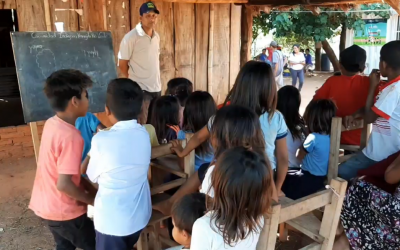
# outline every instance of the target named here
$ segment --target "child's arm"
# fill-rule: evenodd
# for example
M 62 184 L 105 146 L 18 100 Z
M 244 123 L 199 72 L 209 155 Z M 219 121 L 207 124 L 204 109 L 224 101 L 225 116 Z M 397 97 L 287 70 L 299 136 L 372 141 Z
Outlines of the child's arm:
M 88 166 L 90 159 L 89 153 L 81 164 L 81 174 L 86 174 Z
M 285 180 L 288 170 L 288 162 L 289 164 L 288 156 L 288 152 L 287 148 L 286 137 L 283 137 L 285 138 L 278 139 L 275 144 L 276 144 L 276 149 L 277 167 L 277 171 L 276 190 L 279 196 L 285 195 L 281 192 L 281 188 Z
M 363 119 L 366 124 L 374 123 L 379 116 L 372 109 L 372 108 L 374 104 L 374 99 L 376 91 L 376 89 L 380 82 L 380 75 L 378 70 L 375 69 L 371 72 L 370 77 L 370 85 L 365 107 L 362 108 L 354 114 L 350 116 L 343 118 L 343 124 L 345 128 L 349 128 L 352 126 L 350 125 L 355 125 L 353 121 L 359 119 Z
M 86 204 L 93 205 L 94 201 L 95 195 L 89 193 L 83 192 L 80 188 L 76 186 L 72 180 L 73 175 L 61 174 L 59 174 L 57 184 L 57 188 L 60 192 L 64 193 L 72 198 L 77 200 Z
M 172 152 L 176 153 L 178 156 L 182 158 L 186 156 L 193 150 L 203 143 L 204 142 L 210 137 L 210 133 L 207 125 L 204 127 L 193 135 L 193 136 L 189 141 L 185 148 L 184 149 L 177 147 L 171 147 Z
M 303 161 L 304 157 L 308 154 L 307 153 L 303 147 L 300 147 L 299 151 L 298 152 L 297 159 L 301 161 Z
M 395 161 L 390 164 L 385 173 L 385 181 L 390 184 L 396 184 L 400 182 L 400 156 L 398 156 L 395 160 Z

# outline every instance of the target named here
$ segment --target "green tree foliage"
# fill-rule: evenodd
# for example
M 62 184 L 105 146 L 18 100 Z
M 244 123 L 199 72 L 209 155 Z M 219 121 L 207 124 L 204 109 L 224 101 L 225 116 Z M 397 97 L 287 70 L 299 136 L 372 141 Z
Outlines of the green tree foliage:
M 272 12 L 269 14 L 263 13 L 253 19 L 253 39 L 255 39 L 261 34 L 267 35 L 273 29 L 275 37 L 286 37 L 287 41 L 297 40 L 298 42 L 308 46 L 310 40 L 317 42 L 323 41 L 330 38 L 334 35 L 338 34 L 339 29 L 344 22 L 348 28 L 359 30 L 364 30 L 365 23 L 362 19 L 362 14 L 374 14 L 384 19 L 389 19 L 389 11 L 352 12 L 344 13 L 339 9 L 325 8 L 321 8 L 321 12 L 318 16 L 300 7 L 292 8 L 292 12 Z M 361 5 L 361 10 L 383 10 L 391 8 L 386 4 L 372 4 L 368 5 Z M 322 12 L 324 11 L 340 11 L 338 12 Z

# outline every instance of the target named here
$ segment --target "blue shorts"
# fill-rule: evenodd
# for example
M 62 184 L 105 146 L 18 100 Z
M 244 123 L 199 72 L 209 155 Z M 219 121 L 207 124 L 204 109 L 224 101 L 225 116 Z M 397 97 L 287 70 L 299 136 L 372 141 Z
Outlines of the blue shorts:
M 136 244 L 139 238 L 142 231 L 142 230 L 139 231 L 133 234 L 126 236 L 114 236 L 103 234 L 97 231 L 96 232 L 96 250 L 132 250 L 134 245 Z

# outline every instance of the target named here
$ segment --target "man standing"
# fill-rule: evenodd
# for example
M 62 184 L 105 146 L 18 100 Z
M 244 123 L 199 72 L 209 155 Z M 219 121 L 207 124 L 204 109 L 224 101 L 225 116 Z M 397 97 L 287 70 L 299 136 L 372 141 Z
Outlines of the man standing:
M 270 49 L 271 47 L 273 52 L 272 57 L 272 69 L 274 73 L 275 77 L 275 80 L 279 88 L 283 87 L 283 72 L 284 58 L 282 52 L 277 49 L 278 48 L 278 44 L 274 41 L 272 41 L 270 45 Z
M 121 73 L 126 77 L 138 83 L 144 92 L 148 93 L 153 98 L 161 96 L 160 61 L 159 63 L 160 45 L 160 38 L 158 33 L 154 30 L 159 12 L 153 2 L 145 2 L 140 8 L 140 22 L 135 28 L 125 35 L 121 43 L 118 56 Z

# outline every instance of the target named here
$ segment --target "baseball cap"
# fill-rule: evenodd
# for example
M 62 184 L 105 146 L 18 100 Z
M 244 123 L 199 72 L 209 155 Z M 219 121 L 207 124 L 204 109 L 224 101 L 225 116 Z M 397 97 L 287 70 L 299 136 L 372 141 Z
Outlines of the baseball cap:
M 366 52 L 364 49 L 357 45 L 353 45 L 343 50 L 340 54 L 340 62 L 341 64 L 344 68 L 345 69 L 350 72 L 360 72 L 364 71 L 365 67 L 366 59 L 367 57 Z
M 272 47 L 278 47 L 278 46 L 277 42 L 273 41 L 270 43 L 271 48 Z
M 147 3 L 142 4 L 140 8 L 140 16 L 141 16 L 146 13 L 153 12 L 157 14 L 159 14 L 159 12 L 154 3 L 150 2 L 145 2 Z

